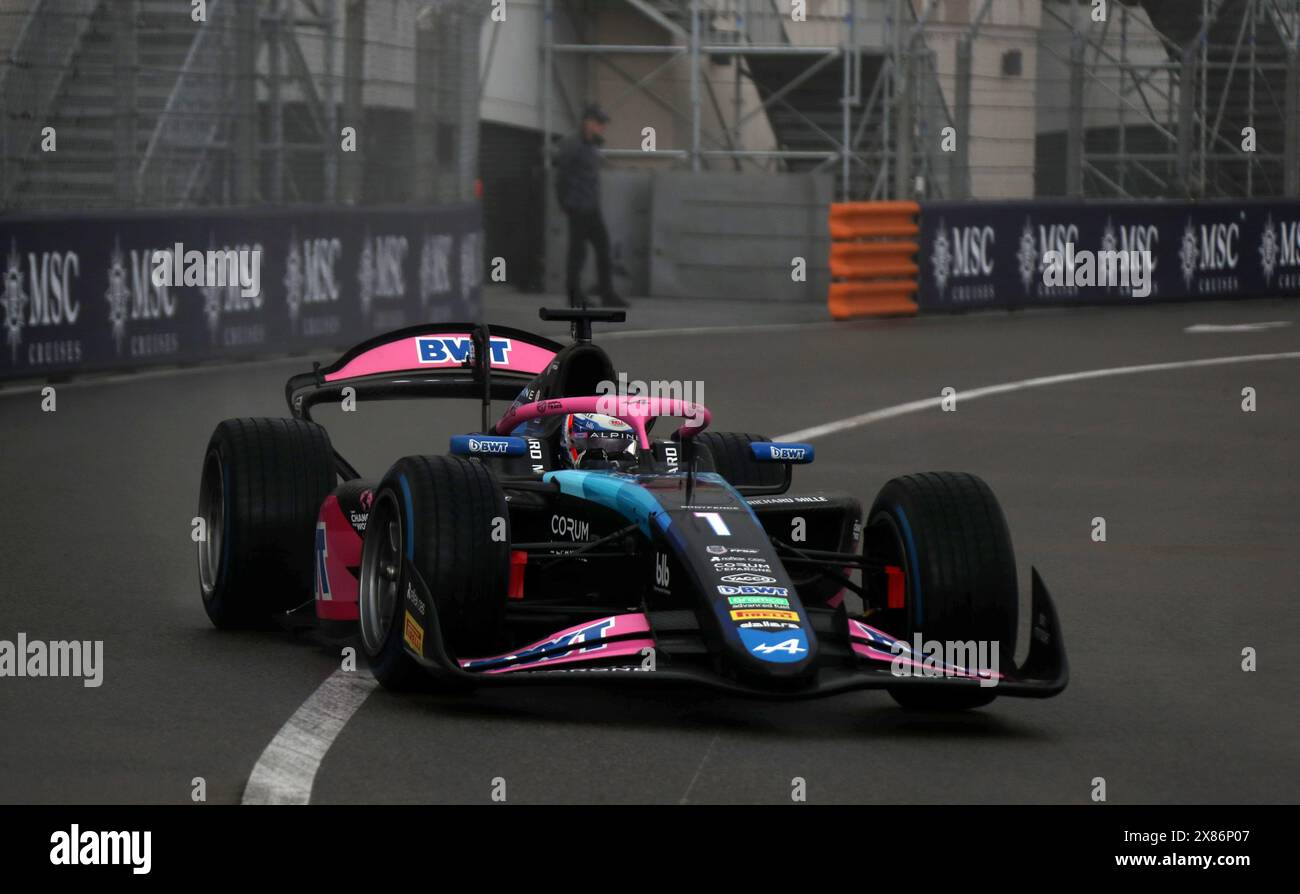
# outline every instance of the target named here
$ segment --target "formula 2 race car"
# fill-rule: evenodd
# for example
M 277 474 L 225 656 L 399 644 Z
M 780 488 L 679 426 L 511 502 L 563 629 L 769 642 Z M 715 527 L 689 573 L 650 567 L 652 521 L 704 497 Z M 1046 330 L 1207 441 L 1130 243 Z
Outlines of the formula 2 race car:
M 1004 515 L 988 486 L 974 475 L 939 472 L 889 480 L 866 514 L 852 496 L 828 493 L 789 494 L 793 466 L 814 460 L 814 447 L 710 430 L 707 408 L 675 397 L 613 395 L 614 364 L 590 336 L 593 322 L 622 322 L 620 310 L 541 310 L 542 319 L 569 321 L 574 341 L 567 346 L 515 329 L 483 325 L 426 325 L 364 341 L 327 367 L 292 377 L 285 386 L 292 419 L 227 419 L 212 434 L 203 465 L 199 506 L 207 536 L 198 547 L 204 609 L 218 628 L 261 626 L 275 619 L 341 639 L 359 636 L 375 677 L 384 687 L 462 690 L 478 686 L 567 681 L 687 681 L 754 696 L 810 697 L 866 688 L 886 688 L 905 708 L 958 709 L 987 705 L 996 695 L 1046 697 L 1062 692 L 1069 676 L 1057 612 L 1036 570 L 1032 574 L 1031 642 L 1024 663 L 1015 664 L 1019 584 Z M 482 403 L 481 431 L 451 438 L 449 454 L 401 457 L 381 479 L 366 479 L 331 447 L 327 431 L 310 419 L 313 406 L 345 398 L 472 398 Z M 651 437 L 651 427 L 662 417 L 685 420 L 666 437 Z M 492 400 L 514 401 L 493 423 Z

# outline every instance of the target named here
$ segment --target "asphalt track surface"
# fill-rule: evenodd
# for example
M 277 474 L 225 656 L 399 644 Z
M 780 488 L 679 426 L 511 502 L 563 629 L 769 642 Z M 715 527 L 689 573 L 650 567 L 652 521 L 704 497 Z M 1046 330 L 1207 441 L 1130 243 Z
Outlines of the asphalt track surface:
M 1060 382 L 962 402 L 961 392 L 983 386 L 1101 368 L 1300 351 L 1300 303 L 1264 302 L 997 314 L 840 324 L 786 325 L 816 312 L 731 304 L 641 304 L 625 328 L 773 324 L 770 328 L 633 334 L 604 341 L 618 368 L 634 378 L 701 380 L 718 429 L 783 434 L 958 389 L 956 412 L 927 408 L 816 438 L 818 462 L 796 471 L 796 487 L 849 490 L 868 502 L 886 478 L 915 470 L 969 470 L 988 479 L 1006 509 L 1027 604 L 1029 566 L 1038 566 L 1058 602 L 1073 674 L 1069 690 L 1051 701 L 1000 699 L 984 710 L 956 716 L 904 713 L 883 693 L 861 693 L 804 703 L 767 703 L 698 691 L 561 686 L 484 692 L 465 699 L 371 693 L 333 742 L 316 773 L 311 802 L 488 803 L 495 778 L 504 778 L 509 802 L 789 802 L 793 777 L 804 778 L 810 803 L 1089 802 L 1094 777 L 1105 777 L 1109 802 L 1300 802 L 1300 649 L 1300 358 L 1282 358 Z M 210 802 L 238 802 L 267 742 L 338 667 L 338 652 L 289 633 L 225 634 L 211 629 L 201 607 L 190 527 L 205 439 L 222 417 L 283 414 L 283 380 L 309 364 L 302 358 L 61 385 L 56 413 L 44 413 L 32 388 L 0 390 L 0 639 L 104 639 L 105 685 L 94 690 L 68 679 L 0 679 L 0 802 L 189 802 L 193 777 L 205 778 Z M 474 406 L 364 405 L 332 430 L 336 446 L 377 477 L 399 454 L 445 451 L 448 434 L 476 426 Z M 494 319 L 531 327 L 534 299 L 493 299 Z M 1290 321 L 1289 328 L 1189 335 L 1190 324 Z M 1096 515 L 1107 519 L 1107 543 L 1089 537 Z M 1256 388 L 1258 411 L 1242 412 L 1244 387 Z M 1247 646 L 1259 655 L 1256 673 L 1240 669 Z

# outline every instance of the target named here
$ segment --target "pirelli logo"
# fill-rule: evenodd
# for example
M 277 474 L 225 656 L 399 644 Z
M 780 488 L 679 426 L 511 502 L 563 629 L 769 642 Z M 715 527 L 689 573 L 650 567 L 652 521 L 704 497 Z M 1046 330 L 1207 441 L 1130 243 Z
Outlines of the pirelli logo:
M 419 655 L 423 656 L 423 642 L 424 630 L 409 611 L 405 611 L 403 638 L 408 646 Z
M 797 612 L 766 609 L 744 609 L 740 610 L 731 610 L 730 615 L 733 621 L 777 620 L 782 621 L 799 622 L 800 618 Z

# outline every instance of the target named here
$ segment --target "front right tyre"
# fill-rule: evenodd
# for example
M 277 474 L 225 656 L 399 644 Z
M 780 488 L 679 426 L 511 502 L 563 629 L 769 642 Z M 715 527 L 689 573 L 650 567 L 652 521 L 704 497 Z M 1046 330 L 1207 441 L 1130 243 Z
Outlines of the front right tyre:
M 910 644 L 918 633 L 924 641 L 946 643 L 975 641 L 997 650 L 998 668 L 1013 666 L 1018 624 L 1018 590 L 1015 560 L 1008 527 L 996 497 L 984 480 L 967 473 L 931 472 L 893 478 L 881 489 L 868 515 L 863 547 L 865 557 L 904 569 L 905 587 L 904 607 L 882 611 L 872 623 Z M 902 685 L 887 690 L 906 709 L 952 711 L 984 706 L 996 698 L 996 687 L 963 688 Z
M 707 451 L 713 470 L 734 487 L 777 487 L 784 482 L 785 471 L 780 464 L 762 463 L 755 459 L 751 450 L 751 444 L 771 441 L 768 437 L 756 434 L 706 431 L 695 435 L 696 444 Z

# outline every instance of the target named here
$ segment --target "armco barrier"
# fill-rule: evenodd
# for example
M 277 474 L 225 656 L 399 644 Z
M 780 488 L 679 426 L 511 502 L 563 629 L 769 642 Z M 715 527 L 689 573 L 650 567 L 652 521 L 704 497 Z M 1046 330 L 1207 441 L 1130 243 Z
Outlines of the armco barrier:
M 481 317 L 481 211 L 476 203 L 452 207 L 360 209 L 308 208 L 0 217 L 0 260 L 5 266 L 4 292 L 0 299 L 0 379 L 176 363 L 352 344 L 378 332 L 423 322 L 474 321 Z M 260 294 L 245 296 L 238 287 L 191 280 L 189 285 L 154 285 L 154 252 L 173 252 L 179 242 L 185 251 L 260 251 Z
M 1097 204 L 1057 201 L 1033 202 L 934 202 L 921 204 L 919 305 L 923 312 L 1093 304 L 1141 305 L 1158 301 L 1239 298 L 1300 295 L 1300 200 L 1188 202 L 1113 202 Z M 1065 253 L 1070 243 L 1078 251 L 1149 251 L 1153 262 L 1150 296 L 1139 297 L 1123 286 L 1048 286 L 1044 279 L 1044 257 L 1050 249 Z
M 829 224 L 832 241 L 830 256 L 831 282 L 828 305 L 835 320 L 864 316 L 891 316 L 916 314 L 918 308 L 912 297 L 916 293 L 918 268 L 916 264 L 919 204 L 910 202 L 862 202 L 831 204 Z

